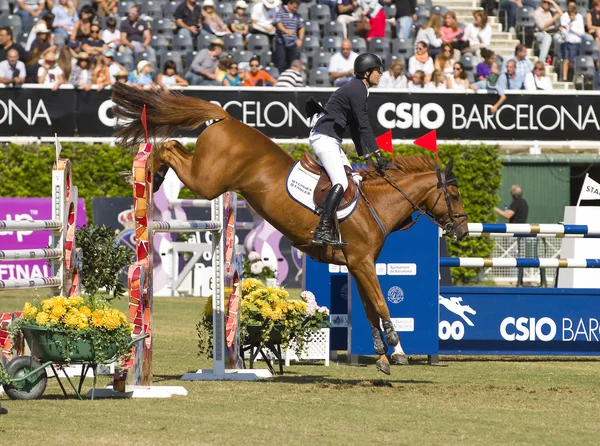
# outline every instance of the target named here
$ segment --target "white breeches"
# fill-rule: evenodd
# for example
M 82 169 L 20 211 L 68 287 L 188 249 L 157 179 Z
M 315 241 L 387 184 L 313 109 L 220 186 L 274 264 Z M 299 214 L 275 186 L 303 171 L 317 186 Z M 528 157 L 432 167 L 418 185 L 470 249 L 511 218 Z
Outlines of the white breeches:
M 341 148 L 341 141 L 329 136 L 314 132 L 309 138 L 309 142 L 314 151 L 323 165 L 330 178 L 332 185 L 341 184 L 345 192 L 348 186 L 348 182 L 344 166 L 352 168 L 345 154 Z

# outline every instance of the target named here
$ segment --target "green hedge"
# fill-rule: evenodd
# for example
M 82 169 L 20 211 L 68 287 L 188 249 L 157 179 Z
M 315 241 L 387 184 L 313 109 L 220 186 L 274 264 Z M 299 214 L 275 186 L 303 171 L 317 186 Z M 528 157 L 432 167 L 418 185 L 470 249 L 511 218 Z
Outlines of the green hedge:
M 497 146 L 462 146 L 457 144 L 440 146 L 440 163 L 444 167 L 450 158 L 454 157 L 454 171 L 458 179 L 465 209 L 471 222 L 491 222 L 496 221 L 495 207 L 499 201 L 497 191 L 500 185 L 502 164 L 497 154 Z M 88 218 L 91 222 L 91 197 L 126 197 L 132 194 L 130 186 L 119 177 L 119 172 L 131 170 L 134 154 L 121 148 L 104 144 L 89 144 L 64 143 L 61 156 L 72 160 L 74 183 L 79 188 L 79 197 L 85 199 Z M 40 197 L 49 196 L 51 188 L 51 169 L 55 156 L 54 145 L 26 145 L 6 144 L 0 146 L 0 196 L 9 197 Z M 493 249 L 493 243 L 490 239 L 480 238 L 468 238 L 459 244 L 449 243 L 450 255 L 460 257 L 489 257 Z M 472 281 L 477 275 L 477 269 L 452 268 L 455 283 L 464 283 Z M 395 155 L 424 154 L 435 155 L 413 146 L 394 146 Z M 300 158 L 309 146 L 300 144 L 283 146 L 296 160 Z M 351 154 L 352 147 L 346 147 L 351 161 L 360 162 L 359 158 Z M 194 197 L 189 191 L 183 189 L 181 196 L 185 198 Z M 193 150 L 193 144 L 187 147 Z

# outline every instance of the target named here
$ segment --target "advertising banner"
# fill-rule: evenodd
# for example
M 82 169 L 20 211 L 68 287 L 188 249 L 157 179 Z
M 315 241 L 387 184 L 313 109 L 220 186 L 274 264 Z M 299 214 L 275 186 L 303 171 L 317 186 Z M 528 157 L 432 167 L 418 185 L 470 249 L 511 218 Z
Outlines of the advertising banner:
M 52 198 L 0 198 L 0 220 L 16 221 L 31 220 L 52 220 Z M 15 231 L 13 232 L 0 232 L 0 250 L 8 250 L 41 249 L 52 245 L 52 231 Z M 0 262 L 0 280 L 51 277 L 50 266 L 46 259 L 18 261 L 6 261 Z M 78 202 L 76 228 L 82 227 L 87 224 L 87 220 L 84 199 L 79 197 Z
M 436 128 L 438 139 L 482 140 L 559 141 L 576 140 L 596 141 L 600 139 L 600 97 L 594 92 L 580 92 L 576 94 L 507 92 L 508 99 L 494 115 L 489 111 L 498 98 L 497 94 L 454 92 L 418 92 L 403 90 L 375 90 L 370 90 L 368 114 L 376 136 L 391 130 L 393 139 L 415 139 Z M 57 133 L 61 136 L 111 137 L 116 123 L 112 113 L 111 90 L 85 91 L 62 89 L 55 92 L 43 89 L 21 89 L 0 89 L 0 136 L 47 136 Z M 307 138 L 309 133 L 308 120 L 305 115 L 305 101 L 312 96 L 324 104 L 335 90 L 305 88 L 294 90 L 271 88 L 189 88 L 181 91 L 186 95 L 218 103 L 234 117 L 259 130 L 270 138 Z M 178 131 L 173 136 L 195 137 L 202 129 L 191 131 Z

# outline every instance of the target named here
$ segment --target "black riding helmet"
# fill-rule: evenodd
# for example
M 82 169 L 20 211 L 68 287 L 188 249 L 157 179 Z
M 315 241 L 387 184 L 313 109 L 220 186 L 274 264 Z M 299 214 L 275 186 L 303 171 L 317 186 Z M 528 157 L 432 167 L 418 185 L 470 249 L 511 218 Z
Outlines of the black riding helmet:
M 380 57 L 375 54 L 371 53 L 362 53 L 355 59 L 354 66 L 354 73 L 358 79 L 364 78 L 364 74 L 369 71 L 371 71 L 376 68 L 383 69 L 383 63 Z

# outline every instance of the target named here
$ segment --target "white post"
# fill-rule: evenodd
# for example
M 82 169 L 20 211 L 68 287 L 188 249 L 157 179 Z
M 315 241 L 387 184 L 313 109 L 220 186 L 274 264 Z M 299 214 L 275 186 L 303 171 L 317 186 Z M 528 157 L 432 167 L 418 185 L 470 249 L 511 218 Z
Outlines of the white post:
M 225 341 L 224 290 L 225 254 L 222 249 L 225 231 L 228 229 L 223 224 L 220 230 L 211 232 L 212 237 L 213 253 L 212 263 L 213 269 L 213 294 L 212 298 L 213 308 L 213 372 L 215 376 L 225 375 Z M 212 201 L 211 206 L 211 221 L 223 223 L 223 194 Z

